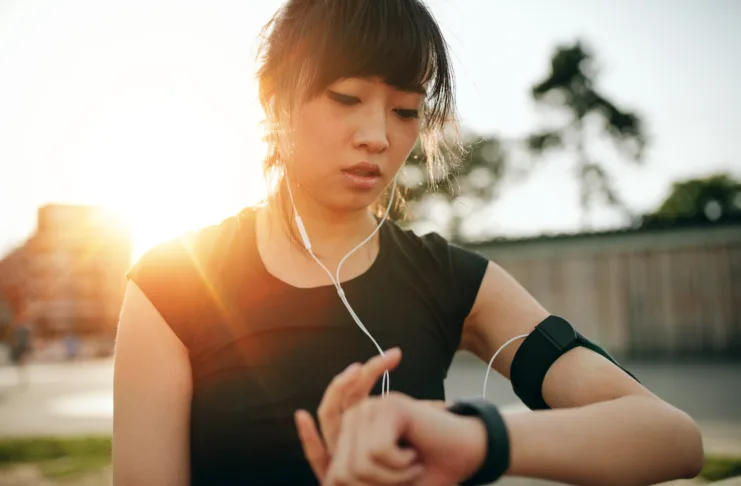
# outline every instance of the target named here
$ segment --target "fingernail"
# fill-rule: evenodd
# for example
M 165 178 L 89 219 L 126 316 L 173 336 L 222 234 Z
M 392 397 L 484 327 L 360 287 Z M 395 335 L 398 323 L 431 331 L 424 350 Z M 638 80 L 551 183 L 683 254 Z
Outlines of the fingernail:
M 358 369 L 360 367 L 360 363 L 355 362 L 355 363 L 350 364 L 342 373 L 344 375 L 350 374 L 351 373 Z

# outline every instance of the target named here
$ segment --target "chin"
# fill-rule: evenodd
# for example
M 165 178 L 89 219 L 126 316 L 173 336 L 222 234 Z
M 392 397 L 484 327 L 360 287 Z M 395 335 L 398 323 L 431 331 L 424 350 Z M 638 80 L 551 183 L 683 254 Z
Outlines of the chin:
M 377 200 L 380 194 L 368 193 L 359 193 L 342 195 L 335 193 L 338 196 L 331 201 L 327 201 L 327 205 L 337 212 L 344 212 L 348 213 L 355 212 L 370 208 Z

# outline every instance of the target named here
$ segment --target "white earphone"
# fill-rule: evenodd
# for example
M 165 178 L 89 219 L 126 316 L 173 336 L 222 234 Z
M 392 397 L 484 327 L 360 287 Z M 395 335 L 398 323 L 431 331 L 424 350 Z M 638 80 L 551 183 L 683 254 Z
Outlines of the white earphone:
M 382 219 L 372 233 L 364 240 L 344 256 L 338 265 L 335 277 L 331 273 L 321 261 L 317 258 L 312 249 L 311 242 L 302 220 L 295 205 L 290 183 L 287 174 L 285 174 L 289 195 L 295 216 L 295 221 L 305 248 L 320 267 L 324 269 L 327 274 L 334 285 L 340 298 L 353 319 L 360 328 L 371 340 L 381 355 L 384 355 L 384 351 L 363 324 L 350 305 L 342 288 L 340 281 L 340 270 L 344 262 L 356 251 L 372 239 L 374 235 L 378 232 L 386 220 L 391 209 L 393 203 L 396 186 L 396 178 L 394 178 L 391 193 L 388 204 Z M 390 392 L 390 378 L 388 370 L 385 369 L 382 382 L 382 397 Z
M 506 342 L 496 351 L 491 359 L 488 364 L 484 380 L 482 395 L 485 400 L 486 398 L 486 392 L 488 377 L 492 367 L 494 361 L 500 352 L 508 345 L 518 339 L 523 338 L 528 336 L 528 334 L 524 334 L 513 337 Z
M 396 178 L 394 178 L 388 204 L 382 219 L 372 233 L 364 240 L 344 256 L 338 265 L 336 272 L 334 276 L 313 252 L 311 242 L 302 220 L 295 205 L 290 183 L 286 172 L 287 185 L 290 199 L 295 216 L 295 221 L 305 248 L 321 268 L 325 270 L 336 289 L 339 297 L 358 326 L 371 340 L 380 354 L 384 356 L 384 351 L 366 328 L 349 303 L 340 282 L 340 269 L 347 258 L 373 238 L 387 219 L 393 203 L 396 184 Z M 489 373 L 496 358 L 505 347 L 516 340 L 528 336 L 528 334 L 524 334 L 513 337 L 503 344 L 494 354 L 488 364 L 483 385 L 482 395 L 485 399 Z M 390 392 L 390 378 L 388 370 L 385 369 L 382 381 L 382 397 Z

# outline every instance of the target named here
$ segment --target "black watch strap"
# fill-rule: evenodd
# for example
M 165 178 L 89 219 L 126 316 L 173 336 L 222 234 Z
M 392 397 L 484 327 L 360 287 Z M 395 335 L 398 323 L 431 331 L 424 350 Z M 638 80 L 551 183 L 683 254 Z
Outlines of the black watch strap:
M 469 478 L 460 486 L 475 486 L 489 484 L 497 480 L 505 473 L 509 466 L 510 458 L 509 435 L 503 419 L 496 406 L 482 399 L 456 401 L 449 409 L 450 412 L 463 416 L 477 417 L 484 423 L 487 433 L 487 448 L 485 460 L 480 468 Z

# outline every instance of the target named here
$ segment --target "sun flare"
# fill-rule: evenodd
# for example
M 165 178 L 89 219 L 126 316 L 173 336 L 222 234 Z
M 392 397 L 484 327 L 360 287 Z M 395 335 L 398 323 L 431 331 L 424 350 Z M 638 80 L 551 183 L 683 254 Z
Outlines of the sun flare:
M 8 140 L 16 147 L 16 165 L 26 167 L 28 180 L 33 180 L 32 196 L 36 205 L 61 204 L 100 206 L 111 209 L 127 221 L 132 237 L 134 261 L 149 247 L 191 229 L 216 223 L 264 197 L 265 189 L 260 170 L 264 149 L 260 124 L 263 115 L 257 98 L 256 67 L 247 45 L 226 32 L 256 31 L 263 18 L 255 14 L 251 28 L 231 23 L 245 16 L 210 4 L 183 10 L 176 1 L 168 8 L 111 7 L 89 0 L 72 6 L 46 6 L 42 17 L 32 7 L 18 8 L 16 21 L 25 26 L 17 42 L 24 47 L 23 59 L 34 60 L 24 72 L 19 66 L 17 91 L 16 101 L 7 106 L 14 126 L 25 128 Z
M 262 177 L 253 170 L 253 166 L 260 166 L 257 152 L 242 168 L 216 163 L 210 164 L 193 162 L 190 169 L 182 167 L 177 163 L 150 163 L 132 167 L 128 181 L 119 186 L 131 190 L 112 194 L 102 199 L 123 217 L 131 231 L 132 245 L 132 261 L 137 260 L 146 250 L 159 243 L 191 230 L 217 223 L 248 205 L 256 203 L 264 197 L 265 189 Z

